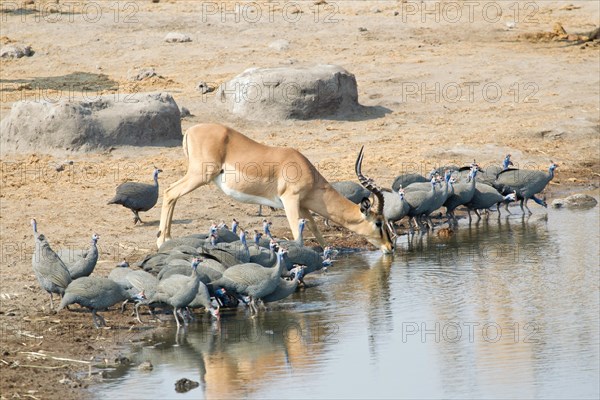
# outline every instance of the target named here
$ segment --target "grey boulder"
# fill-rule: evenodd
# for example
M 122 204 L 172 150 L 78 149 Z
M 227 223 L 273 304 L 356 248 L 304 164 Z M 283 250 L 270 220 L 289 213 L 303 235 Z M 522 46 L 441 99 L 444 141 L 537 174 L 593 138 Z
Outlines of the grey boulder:
M 20 101 L 13 104 L 11 111 L 0 123 L 2 151 L 21 151 L 57 149 L 76 150 L 89 150 L 109 148 L 116 145 L 133 145 L 137 146 L 162 144 L 170 140 L 182 140 L 179 107 L 169 93 L 119 94 L 100 96 L 92 100 L 65 99 L 54 102 Z
M 217 92 L 216 101 L 226 106 L 229 112 L 244 118 L 252 120 L 275 120 L 298 119 L 302 120 L 347 115 L 359 109 L 357 85 L 355 76 L 339 66 L 333 65 L 317 65 L 312 67 L 292 67 L 254 68 L 248 69 L 231 80 L 222 84 Z

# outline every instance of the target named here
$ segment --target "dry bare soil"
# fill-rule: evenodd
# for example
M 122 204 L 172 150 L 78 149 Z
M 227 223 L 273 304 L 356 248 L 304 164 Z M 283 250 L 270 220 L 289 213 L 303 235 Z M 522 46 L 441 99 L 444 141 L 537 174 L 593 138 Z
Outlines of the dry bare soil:
M 576 43 L 577 37 L 555 34 L 554 24 L 559 21 L 569 35 L 592 31 L 599 22 L 599 3 L 586 1 L 502 2 L 473 2 L 468 6 L 458 2 L 364 1 L 256 2 L 144 1 L 60 3 L 1 1 L 1 44 L 14 42 L 32 45 L 33 57 L 0 61 L 0 116 L 4 118 L 15 100 L 57 100 L 73 96 L 119 95 L 144 91 L 168 91 L 194 115 L 181 121 L 184 129 L 200 122 L 223 122 L 264 143 L 299 148 L 330 181 L 353 179 L 353 163 L 360 145 L 367 146 L 363 170 L 383 186 L 390 186 L 394 176 L 402 172 L 428 172 L 433 166 L 470 163 L 473 159 L 484 165 L 497 164 L 509 152 L 520 167 L 546 169 L 552 159 L 560 165 L 557 176 L 546 191 L 550 200 L 558 195 L 597 188 L 599 173 L 599 43 Z M 152 147 L 144 148 L 119 148 L 104 152 L 78 154 L 52 149 L 34 154 L 2 154 L 0 301 L 0 398 L 81 398 L 98 377 L 87 378 L 88 366 L 113 361 L 118 350 L 146 329 L 114 311 L 104 313 L 110 329 L 94 330 L 89 313 L 49 311 L 48 295 L 40 289 L 31 269 L 32 237 L 28 219 L 34 216 L 54 247 L 85 248 L 93 232 L 100 234 L 101 258 L 95 274 L 104 275 L 123 258 L 133 262 L 154 249 L 161 203 L 141 217 L 147 223 L 133 227 L 131 213 L 122 207 L 106 205 L 118 184 L 126 180 L 150 181 L 153 164 L 165 170 L 159 179 L 163 188 L 183 176 L 186 164 L 180 147 Z M 360 102 L 372 111 L 349 120 L 282 121 L 275 123 L 249 122 L 235 118 L 222 109 L 212 93 L 202 95 L 195 87 L 200 80 L 215 86 L 251 67 L 337 63 L 357 76 Z M 260 226 L 255 207 L 238 204 L 219 193 L 215 187 L 205 187 L 180 200 L 175 211 L 174 236 L 206 231 L 211 220 L 238 218 L 248 229 Z M 338 229 L 324 232 L 337 245 L 366 247 L 365 242 Z M 128 81 L 128 71 L 140 67 L 153 67 L 160 76 L 139 82 Z M 290 234 L 283 213 L 266 211 L 278 235 Z M 164 43 L 163 38 L 171 30 L 190 34 L 192 43 Z M 268 45 L 281 38 L 290 42 L 287 49 L 274 49 Z M 60 173 L 54 167 L 71 160 Z

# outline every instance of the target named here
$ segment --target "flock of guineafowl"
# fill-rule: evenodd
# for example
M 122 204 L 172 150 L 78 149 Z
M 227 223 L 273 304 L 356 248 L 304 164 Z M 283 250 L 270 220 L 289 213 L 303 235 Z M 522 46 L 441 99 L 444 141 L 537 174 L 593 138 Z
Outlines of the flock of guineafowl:
M 177 327 L 193 318 L 192 309 L 201 308 L 219 320 L 221 307 L 235 308 L 242 304 L 247 305 L 251 315 L 256 315 L 264 304 L 284 299 L 297 290 L 306 275 L 330 267 L 337 252 L 330 247 L 316 249 L 304 245 L 302 233 L 306 222 L 303 218 L 298 221 L 300 235 L 295 241 L 274 238 L 270 230 L 270 222 L 263 220 L 262 230 L 254 230 L 250 239 L 249 232 L 241 228 L 234 218 L 230 229 L 224 222 L 212 224 L 208 232 L 173 239 L 164 243 L 155 254 L 149 255 L 132 267 L 125 261 L 113 269 L 107 277 L 92 276 L 98 257 L 98 235 L 93 234 L 89 249 L 76 252 L 54 252 L 45 235 L 38 232 L 37 221 L 32 219 L 35 247 L 32 262 L 33 269 L 41 287 L 50 294 L 50 307 L 54 309 L 53 294 L 59 294 L 62 298 L 58 311 L 76 303 L 91 310 L 94 326 L 105 326 L 104 318 L 96 313 L 121 302 L 123 310 L 127 302 L 132 302 L 137 320 L 142 323 L 138 309 L 144 305 L 155 319 L 161 320 L 155 313 L 156 308 L 172 307 Z M 403 174 L 394 179 L 391 189 L 383 189 L 384 201 L 383 214 L 392 232 L 396 231 L 395 223 L 407 216 L 410 235 L 415 233 L 413 225 L 423 233 L 434 228 L 430 215 L 442 207 L 446 208 L 449 226 L 457 226 L 454 210 L 462 205 L 469 211 L 469 224 L 473 210 L 481 220 L 480 211 L 495 207 L 499 216 L 502 203 L 510 214 L 507 203 L 519 200 L 523 214 L 529 198 L 546 207 L 545 201 L 537 197 L 553 177 L 556 164 L 552 163 L 547 172 L 511 168 L 510 154 L 505 157 L 502 166 L 488 166 L 484 170 L 475 163 L 464 167 L 446 166 L 431 171 L 427 177 L 416 174 Z M 127 182 L 118 186 L 115 197 L 107 204 L 120 204 L 134 212 L 134 223 L 141 222 L 138 212 L 150 210 L 156 204 L 159 194 L 158 175 L 162 170 L 155 168 L 153 174 L 154 184 Z M 333 188 L 357 205 L 372 193 L 353 181 L 332 183 Z

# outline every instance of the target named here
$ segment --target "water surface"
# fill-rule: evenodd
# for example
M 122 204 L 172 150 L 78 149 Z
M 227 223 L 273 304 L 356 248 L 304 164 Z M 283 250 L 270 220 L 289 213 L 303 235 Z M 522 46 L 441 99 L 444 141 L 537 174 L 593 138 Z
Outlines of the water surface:
M 434 235 L 399 238 L 397 254 L 392 258 L 376 253 L 345 254 L 329 271 L 306 278 L 309 286 L 252 319 L 244 310 L 225 315 L 218 326 L 205 317 L 177 336 L 174 329 L 161 330 L 131 349 L 134 363 L 150 360 L 154 365 L 153 372 L 141 372 L 134 368 L 123 370 L 94 389 L 99 398 L 424 398 L 598 398 L 600 393 L 599 209 L 577 211 L 559 210 L 538 211 L 528 219 L 518 215 L 469 226 L 463 220 L 455 236 L 445 240 Z M 175 392 L 174 382 L 183 377 L 200 382 L 200 387 L 182 395 Z

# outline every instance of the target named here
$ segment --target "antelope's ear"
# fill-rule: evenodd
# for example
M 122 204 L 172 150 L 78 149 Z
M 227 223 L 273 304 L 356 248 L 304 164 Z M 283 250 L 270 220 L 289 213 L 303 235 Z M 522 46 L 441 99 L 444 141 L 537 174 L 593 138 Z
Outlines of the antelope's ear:
M 363 214 L 366 215 L 369 213 L 369 209 L 370 210 L 372 205 L 370 200 L 366 197 L 365 197 L 361 200 L 360 205 L 360 209 Z

